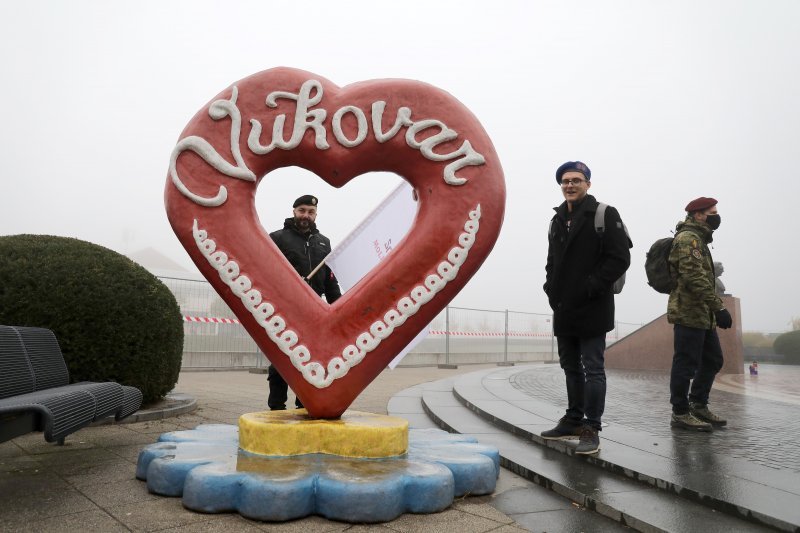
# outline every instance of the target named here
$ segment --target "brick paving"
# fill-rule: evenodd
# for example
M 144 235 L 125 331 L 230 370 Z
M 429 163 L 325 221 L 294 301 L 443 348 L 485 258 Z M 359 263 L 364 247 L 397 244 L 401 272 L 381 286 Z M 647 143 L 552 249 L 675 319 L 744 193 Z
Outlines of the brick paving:
M 767 467 L 800 473 L 800 419 L 797 415 L 800 410 L 800 367 L 769 365 L 761 365 L 758 377 L 737 376 L 733 379 L 720 379 L 721 387 L 712 389 L 709 406 L 716 412 L 728 419 L 728 427 L 709 433 L 695 433 L 670 429 L 669 375 L 662 372 L 607 370 L 607 393 L 604 423 L 624 426 L 660 437 L 669 438 L 689 450 L 695 447 L 706 450 L 711 447 L 714 452 L 760 464 Z M 511 381 L 512 386 L 532 397 L 552 404 L 566 407 L 566 393 L 563 372 L 557 365 L 516 374 Z M 736 389 L 725 385 L 732 382 L 739 384 L 738 392 L 729 392 Z M 764 389 L 779 393 L 770 395 L 759 393 Z
M 205 423 L 237 424 L 239 414 L 266 409 L 267 385 L 266 376 L 244 372 L 183 372 L 175 389 L 197 399 L 198 408 L 193 412 L 161 420 L 84 428 L 67 438 L 64 447 L 46 443 L 40 433 L 33 433 L 0 444 L 0 533 L 29 531 L 37 533 L 136 531 L 205 532 L 211 531 L 252 532 L 264 531 L 289 532 L 366 531 L 384 533 L 411 531 L 456 531 L 460 533 L 516 533 L 524 531 L 510 518 L 490 505 L 495 495 L 458 498 L 446 511 L 430 515 L 405 514 L 388 523 L 366 525 L 337 522 L 314 516 L 283 523 L 256 522 L 234 514 L 204 514 L 184 510 L 180 498 L 160 497 L 148 492 L 145 483 L 134 478 L 137 456 L 143 447 L 156 441 L 162 432 L 190 429 Z M 481 365 L 449 370 L 430 368 L 405 368 L 384 372 L 354 401 L 353 409 L 385 414 L 388 401 L 396 393 L 413 385 L 495 366 Z M 507 471 L 502 471 L 495 494 L 527 487 L 530 483 Z

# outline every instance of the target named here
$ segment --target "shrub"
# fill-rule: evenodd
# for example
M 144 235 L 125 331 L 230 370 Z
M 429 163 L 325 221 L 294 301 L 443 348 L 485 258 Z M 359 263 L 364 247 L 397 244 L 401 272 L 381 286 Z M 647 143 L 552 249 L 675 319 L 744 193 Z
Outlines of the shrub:
M 746 331 L 742 333 L 742 342 L 745 347 L 762 348 L 772 348 L 774 342 L 775 341 L 768 336 L 760 332 L 748 332 Z
M 174 296 L 164 284 L 138 264 L 112 250 L 78 239 L 40 235 L 0 236 L 0 324 L 43 327 L 53 330 L 58 339 L 73 381 L 115 381 L 140 388 L 146 404 L 161 398 L 175 386 L 181 365 L 183 334 L 181 314 Z
M 776 338 L 773 346 L 775 353 L 784 355 L 786 362 L 792 364 L 800 364 L 800 330 L 795 330 L 781 335 Z

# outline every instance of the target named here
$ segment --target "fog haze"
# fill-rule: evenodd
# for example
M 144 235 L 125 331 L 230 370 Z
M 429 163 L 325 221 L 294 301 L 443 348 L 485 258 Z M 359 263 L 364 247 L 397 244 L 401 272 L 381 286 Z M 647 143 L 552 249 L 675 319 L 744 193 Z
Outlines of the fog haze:
M 494 142 L 506 176 L 508 197 L 504 227 L 493 253 L 453 305 L 549 313 L 543 291 L 547 227 L 553 207 L 564 201 L 553 172 L 563 161 L 581 159 L 592 169 L 592 195 L 618 208 L 633 237 L 632 264 L 625 290 L 617 299 L 617 320 L 645 324 L 665 311 L 667 298 L 647 287 L 643 267 L 646 249 L 656 239 L 667 235 L 683 217 L 685 203 L 698 196 L 717 197 L 723 224 L 715 234 L 712 255 L 726 267 L 721 281 L 741 300 L 744 330 L 788 331 L 791 317 L 800 316 L 796 203 L 800 190 L 797 155 L 800 144 L 800 3 L 793 1 L 632 1 L 514 2 L 438 1 L 242 2 L 172 2 L 54 1 L 4 2 L 0 7 L 1 183 L 0 235 L 35 233 L 76 237 L 128 254 L 151 246 L 190 271 L 194 269 L 167 222 L 162 199 L 170 154 L 186 123 L 204 104 L 234 81 L 278 65 L 309 70 L 341 86 L 366 79 L 403 78 L 422 80 L 452 93 L 478 117 Z M 368 174 L 337 190 L 303 170 L 287 168 L 268 175 L 259 186 L 257 205 L 265 229 L 279 228 L 297 196 L 311 192 L 320 198 L 318 226 L 336 245 L 399 181 L 390 174 Z

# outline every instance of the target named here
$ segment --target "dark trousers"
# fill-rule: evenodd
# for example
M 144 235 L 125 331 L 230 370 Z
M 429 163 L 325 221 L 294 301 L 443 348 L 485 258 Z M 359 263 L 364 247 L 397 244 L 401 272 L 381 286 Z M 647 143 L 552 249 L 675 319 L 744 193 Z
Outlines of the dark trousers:
M 604 410 L 606 391 L 606 378 L 604 366 L 605 335 L 591 337 L 557 336 L 560 365 L 565 374 L 568 402 L 566 417 L 573 422 L 580 423 L 586 418 L 588 425 L 599 431 L 601 430 L 601 420 Z
M 674 329 L 674 353 L 671 372 L 670 387 L 670 400 L 674 414 L 688 414 L 690 402 L 706 405 L 715 377 L 723 365 L 723 356 L 716 328 L 706 330 L 675 324 Z
M 286 382 L 278 372 L 273 365 L 270 365 L 268 372 L 268 383 L 269 387 L 268 406 L 271 410 L 285 410 L 288 393 L 288 386 Z M 297 408 L 304 408 L 298 397 L 295 402 Z

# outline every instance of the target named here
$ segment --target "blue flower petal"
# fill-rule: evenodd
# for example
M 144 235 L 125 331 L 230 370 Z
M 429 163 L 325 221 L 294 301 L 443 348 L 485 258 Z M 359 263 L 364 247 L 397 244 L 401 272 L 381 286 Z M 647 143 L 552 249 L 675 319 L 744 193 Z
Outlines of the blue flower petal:
M 161 435 L 158 443 L 148 446 L 141 451 L 137 465 L 137 477 L 146 481 L 151 492 L 167 496 L 182 496 L 184 507 L 205 513 L 238 512 L 247 518 L 269 521 L 284 521 L 316 514 L 332 519 L 353 522 L 378 522 L 389 521 L 406 512 L 419 513 L 439 512 L 450 506 L 454 497 L 466 494 L 488 494 L 494 490 L 499 470 L 499 454 L 496 448 L 479 444 L 474 438 L 450 434 L 440 430 L 409 429 L 409 450 L 405 456 L 381 459 L 358 459 L 319 454 L 275 458 L 246 453 L 238 448 L 238 427 L 230 425 L 199 425 L 195 430 L 171 432 Z

